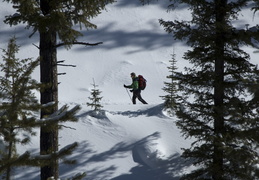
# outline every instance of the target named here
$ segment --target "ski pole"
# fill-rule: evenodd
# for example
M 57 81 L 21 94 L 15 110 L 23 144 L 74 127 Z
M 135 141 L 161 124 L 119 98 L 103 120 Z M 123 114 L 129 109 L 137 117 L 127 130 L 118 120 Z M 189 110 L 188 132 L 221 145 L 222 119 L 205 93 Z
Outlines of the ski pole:
M 127 88 L 125 88 L 128 94 L 131 101 L 132 101 L 132 99 L 129 93 Z

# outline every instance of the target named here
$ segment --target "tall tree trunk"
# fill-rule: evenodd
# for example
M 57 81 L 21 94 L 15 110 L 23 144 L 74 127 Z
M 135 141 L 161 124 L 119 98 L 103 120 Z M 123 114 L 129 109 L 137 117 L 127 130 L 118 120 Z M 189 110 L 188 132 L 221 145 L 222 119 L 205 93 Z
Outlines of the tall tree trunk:
M 222 136 L 220 135 L 224 133 L 224 108 L 223 104 L 224 96 L 224 55 L 225 41 L 225 37 L 224 39 L 225 34 L 223 29 L 225 24 L 225 9 L 227 2 L 227 0 L 216 0 L 216 6 L 215 10 L 216 16 L 216 38 L 215 42 L 216 48 L 215 57 L 215 76 L 214 99 L 215 110 L 214 129 L 215 136 L 214 143 L 214 151 L 213 160 L 214 168 L 213 179 L 216 180 L 222 180 L 223 178 L 223 151 L 221 147 L 222 141 L 221 143 L 220 137 Z
M 14 144 L 13 146 L 13 140 L 11 140 L 8 145 L 8 160 L 12 160 L 11 159 L 13 155 L 13 151 L 14 147 L 13 148 Z M 6 178 L 4 179 L 9 180 L 11 179 L 11 173 L 12 169 L 11 166 L 8 166 L 6 172 Z M 10 136 L 14 135 L 13 134 L 13 129 L 12 127 L 9 131 Z
M 41 118 L 42 118 L 51 114 L 58 110 L 58 90 L 57 73 L 57 69 L 56 44 L 56 32 L 50 27 L 44 27 L 46 28 L 42 33 L 40 30 L 40 59 L 41 57 L 40 66 L 40 75 L 41 83 L 46 86 L 41 91 L 41 104 L 45 104 L 51 102 L 55 102 L 55 106 L 49 109 L 43 109 L 41 112 Z M 47 154 L 58 151 L 58 128 L 52 129 L 42 126 L 40 132 L 40 152 L 42 155 Z M 58 160 L 54 159 L 50 165 L 41 168 L 41 180 L 45 180 L 50 177 L 57 179 L 59 175 L 58 172 Z M 51 5 L 50 7 L 51 0 L 40 0 L 40 7 L 42 12 L 44 16 L 48 16 L 51 11 Z
M 41 114 L 41 118 L 42 118 L 51 114 L 58 110 L 58 93 L 57 70 L 57 66 L 56 49 L 55 44 L 56 46 L 56 32 L 44 32 L 40 34 L 40 59 L 41 57 L 40 66 L 40 76 L 41 82 L 44 86 L 41 92 L 41 104 L 46 104 L 50 102 L 54 102 L 56 103 L 52 108 L 42 109 Z M 57 126 L 55 129 L 51 129 L 48 127 L 42 126 L 40 133 L 40 152 L 42 155 L 47 154 L 58 151 L 58 131 Z M 58 177 L 58 160 L 54 159 L 50 165 L 41 168 L 41 180 L 45 180 L 50 177 L 54 176 L 56 180 Z

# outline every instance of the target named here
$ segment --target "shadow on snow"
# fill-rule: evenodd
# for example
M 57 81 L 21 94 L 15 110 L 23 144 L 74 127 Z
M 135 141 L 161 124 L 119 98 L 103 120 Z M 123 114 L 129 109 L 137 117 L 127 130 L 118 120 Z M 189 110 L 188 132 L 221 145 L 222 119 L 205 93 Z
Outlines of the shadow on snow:
M 69 165 L 63 164 L 60 167 L 60 175 L 70 177 L 74 175 L 69 174 L 69 172 L 77 170 L 78 171 L 87 172 L 86 180 L 99 180 L 103 179 L 110 180 L 149 180 L 176 180 L 180 178 L 178 174 L 184 167 L 188 166 L 180 156 L 179 154 L 175 154 L 167 159 L 150 159 L 155 162 L 152 167 L 143 159 L 142 155 L 135 150 L 138 147 L 143 147 L 147 144 L 151 142 L 160 138 L 160 133 L 156 132 L 136 142 L 132 143 L 127 143 L 121 142 L 115 145 L 108 150 L 100 153 L 97 153 L 91 150 L 91 145 L 86 142 L 82 142 L 72 155 L 68 158 L 71 160 L 76 159 L 77 163 L 73 165 Z M 105 161 L 112 161 L 113 159 L 126 157 L 129 152 L 133 153 L 132 154 L 132 160 L 138 164 L 129 171 L 116 177 L 111 178 L 118 167 L 117 164 L 111 164 L 108 168 L 100 165 L 92 169 L 85 170 L 79 167 L 92 167 L 92 164 L 100 162 L 101 163 Z M 146 156 L 155 156 L 155 154 L 151 155 Z
M 147 117 L 156 116 L 160 118 L 167 118 L 167 116 L 163 113 L 163 109 L 164 105 L 163 104 L 159 104 L 159 105 L 146 109 L 143 109 L 135 111 L 129 111 L 117 112 L 119 111 L 113 112 L 108 112 L 114 115 L 121 115 L 125 116 L 134 117 L 146 115 Z

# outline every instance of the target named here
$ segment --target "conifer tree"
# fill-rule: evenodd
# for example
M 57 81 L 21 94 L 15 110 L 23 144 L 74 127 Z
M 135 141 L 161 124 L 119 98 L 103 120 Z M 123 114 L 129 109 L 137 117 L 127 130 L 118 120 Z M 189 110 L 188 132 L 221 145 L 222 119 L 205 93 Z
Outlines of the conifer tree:
M 19 46 L 16 43 L 16 39 L 11 37 L 7 50 L 3 49 L 3 62 L 0 66 L 3 76 L 0 76 L 0 136 L 3 137 L 5 147 L 0 150 L 0 172 L 6 180 L 11 179 L 13 168 L 19 166 L 45 166 L 51 164 L 54 159 L 58 159 L 70 154 L 77 145 L 77 143 L 74 143 L 59 151 L 53 153 L 48 156 L 31 156 L 29 152 L 25 152 L 21 155 L 16 152 L 16 145 L 18 144 L 25 145 L 29 143 L 31 136 L 36 135 L 36 129 L 44 125 L 48 126 L 50 129 L 55 127 L 57 122 L 74 121 L 78 121 L 74 116 L 79 109 L 79 106 L 76 106 L 69 111 L 67 106 L 64 106 L 51 115 L 43 119 L 39 120 L 38 115 L 42 106 L 38 102 L 38 100 L 34 94 L 34 92 L 39 90 L 41 85 L 31 78 L 31 74 L 35 68 L 39 65 L 39 60 L 34 61 L 30 58 L 19 60 L 21 59 L 16 58 L 16 54 L 19 50 Z M 46 105 L 43 106 L 48 110 L 51 105 L 52 104 Z M 78 178 L 85 175 L 83 174 L 78 174 Z
M 0 134 L 4 139 L 6 143 L 6 148 L 1 157 L 1 165 L 9 163 L 20 158 L 16 151 L 16 144 L 27 144 L 30 140 L 31 136 L 35 135 L 35 129 L 33 129 L 37 123 L 36 122 L 36 116 L 33 114 L 38 112 L 40 106 L 36 98 L 32 92 L 32 90 L 40 88 L 35 80 L 32 80 L 30 76 L 32 72 L 39 63 L 39 60 L 33 62 L 31 58 L 20 60 L 14 56 L 19 51 L 19 46 L 16 45 L 15 38 L 11 38 L 7 50 L 3 50 L 3 62 L 0 66 L 1 70 L 5 75 L 0 77 L 0 101 L 1 99 L 0 108 L 1 115 L 0 118 Z M 11 179 L 11 167 L 16 165 L 12 163 L 6 167 L 6 175 L 5 179 Z M 21 164 L 21 161 L 16 161 L 16 164 Z M 23 132 L 21 136 L 20 132 Z M 23 157 L 23 161 L 25 160 Z
M 98 86 L 96 85 L 94 79 L 93 81 L 93 89 L 91 91 L 91 95 L 92 96 L 88 97 L 90 101 L 91 102 L 87 102 L 87 105 L 94 109 L 94 110 L 97 114 L 101 109 L 103 107 L 100 103 L 100 102 L 102 98 L 101 95 L 100 97 L 101 91 L 98 89 L 97 88 Z
M 212 1 L 206 0 L 176 0 L 168 7 L 173 8 L 179 3 L 185 3 L 192 15 L 192 20 L 178 20 L 166 21 L 161 19 L 160 22 L 168 33 L 172 33 L 175 39 L 187 41 L 185 42 L 193 48 L 184 54 L 184 59 L 188 60 L 192 67 L 186 67 L 184 72 L 178 75 L 179 89 L 183 97 L 178 104 L 185 108 L 177 108 L 177 115 L 179 119 L 177 125 L 182 131 L 186 138 L 193 136 L 196 140 L 189 149 L 184 149 L 183 157 L 192 162 L 197 168 L 180 179 L 196 180 L 201 179 L 223 180 L 242 179 L 251 180 L 259 178 L 258 170 L 257 166 L 259 157 L 257 148 L 259 140 L 258 123 L 258 99 L 252 98 L 254 93 L 250 90 L 252 86 L 258 87 L 257 81 L 259 76 L 257 66 L 251 63 L 249 54 L 241 49 L 239 45 L 252 45 L 252 37 L 256 37 L 257 32 L 252 32 L 247 29 L 239 29 L 232 24 L 233 21 L 238 19 L 238 14 L 243 7 L 244 9 L 249 1 L 243 0 L 230 1 L 226 0 L 216 0 Z
M 20 23 L 27 24 L 26 28 L 33 28 L 32 36 L 38 31 L 39 35 L 40 73 L 41 83 L 49 86 L 41 91 L 41 104 L 46 104 L 50 102 L 56 102 L 56 105 L 50 110 L 46 111 L 42 110 L 41 115 L 42 118 L 51 114 L 58 110 L 58 91 L 57 48 L 61 46 L 65 46 L 69 48 L 74 44 L 78 44 L 88 46 L 94 46 L 102 43 L 101 42 L 95 43 L 78 42 L 77 38 L 82 35 L 75 25 L 79 25 L 80 29 L 84 26 L 87 29 L 91 29 L 96 28 L 96 25 L 90 22 L 90 19 L 100 14 L 107 4 L 114 2 L 114 0 L 73 0 L 75 1 L 67 0 L 41 0 L 37 1 L 33 0 L 3 0 L 12 3 L 17 11 L 14 15 L 6 16 L 5 22 L 11 25 L 16 25 Z M 41 133 L 40 148 L 42 154 L 49 154 L 50 152 L 58 150 L 58 130 L 50 130 L 46 127 L 41 127 Z M 54 176 L 57 180 L 58 176 L 58 161 L 51 166 L 42 168 L 41 179 L 45 180 L 49 177 Z M 57 43 L 58 37 L 61 42 Z
M 177 60 L 175 58 L 175 54 L 173 54 L 172 57 L 172 59 L 168 61 L 172 64 L 168 67 L 167 68 L 169 69 L 170 75 L 166 77 L 169 79 L 169 82 L 164 82 L 165 86 L 163 89 L 167 94 L 163 96 L 161 96 L 164 101 L 164 108 L 172 115 L 175 113 L 177 106 L 176 104 L 181 97 L 178 94 L 178 89 L 177 74 L 176 70 L 177 70 L 176 64 Z

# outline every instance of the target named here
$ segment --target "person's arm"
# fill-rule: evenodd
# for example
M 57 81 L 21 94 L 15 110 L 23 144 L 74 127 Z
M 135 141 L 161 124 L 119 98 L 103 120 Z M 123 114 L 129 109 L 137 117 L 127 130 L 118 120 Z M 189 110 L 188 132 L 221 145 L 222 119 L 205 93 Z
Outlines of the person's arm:
M 124 83 L 124 87 L 127 88 L 133 88 L 133 85 L 132 87 L 133 84 L 129 85 L 125 85 Z

